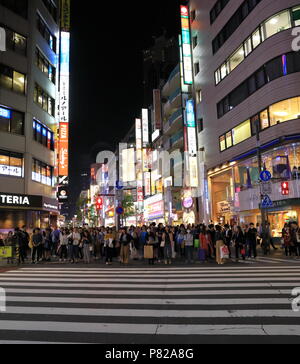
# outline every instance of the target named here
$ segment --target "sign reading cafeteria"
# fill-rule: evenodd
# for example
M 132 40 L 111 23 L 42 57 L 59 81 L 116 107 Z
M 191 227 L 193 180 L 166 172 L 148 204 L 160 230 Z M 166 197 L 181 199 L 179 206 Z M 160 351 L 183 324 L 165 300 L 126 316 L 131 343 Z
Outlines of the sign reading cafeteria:
M 58 205 L 57 200 L 51 199 L 45 197 L 39 196 L 23 195 L 0 193 L 0 208 L 21 208 L 28 209 L 28 208 L 40 210 L 54 211 L 57 212 L 58 210 Z

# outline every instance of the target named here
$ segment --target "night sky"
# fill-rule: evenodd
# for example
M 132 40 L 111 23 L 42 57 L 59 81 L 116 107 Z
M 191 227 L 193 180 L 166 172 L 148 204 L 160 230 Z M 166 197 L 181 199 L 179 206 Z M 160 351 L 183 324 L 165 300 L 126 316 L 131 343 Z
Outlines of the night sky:
M 103 143 L 112 148 L 126 133 L 143 106 L 142 72 L 143 66 L 142 51 L 152 45 L 152 37 L 161 35 L 165 29 L 170 36 L 178 34 L 180 28 L 179 5 L 184 2 L 177 0 L 163 0 L 120 2 L 98 2 L 99 7 L 92 7 L 95 3 L 73 0 L 72 5 L 71 79 L 71 145 L 70 176 L 71 190 L 73 197 L 79 182 L 80 169 L 84 163 L 78 163 L 81 157 L 90 153 L 94 145 Z

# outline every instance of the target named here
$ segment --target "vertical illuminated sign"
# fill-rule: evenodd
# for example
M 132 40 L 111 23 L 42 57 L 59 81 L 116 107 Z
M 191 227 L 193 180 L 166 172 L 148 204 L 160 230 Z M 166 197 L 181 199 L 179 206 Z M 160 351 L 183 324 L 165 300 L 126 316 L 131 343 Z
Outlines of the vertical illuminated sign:
M 189 169 L 190 183 L 190 187 L 197 188 L 199 184 L 198 174 L 197 153 L 197 143 L 196 126 L 196 122 L 194 106 L 194 100 L 191 99 L 186 101 L 186 117 L 185 126 L 187 129 L 188 151 L 189 153 Z
M 154 112 L 154 116 L 155 126 L 156 130 L 161 130 L 162 128 L 163 121 L 162 120 L 162 113 L 161 96 L 161 92 L 159 89 L 155 89 L 153 92 L 153 98 Z
M 181 16 L 182 38 L 182 49 L 183 63 L 184 83 L 188 85 L 192 85 L 193 83 L 193 74 L 192 57 L 191 40 L 190 23 L 189 14 L 189 10 L 188 6 L 182 6 L 180 7 L 181 11 Z
M 60 26 L 61 30 L 60 37 L 60 71 L 59 94 L 59 109 L 58 113 L 59 127 L 58 154 L 58 175 L 61 177 L 67 177 L 69 172 L 68 170 L 69 158 L 69 106 L 70 98 L 69 96 L 70 92 L 69 88 L 70 84 L 70 0 L 60 0 L 61 10 L 61 17 Z
M 143 109 L 142 112 L 142 124 L 143 142 L 143 146 L 145 149 L 149 143 L 149 116 L 148 109 Z
M 136 119 L 136 158 L 137 164 L 136 168 L 137 178 L 136 176 L 137 184 L 137 202 L 141 203 L 142 204 L 144 200 L 143 185 L 143 164 L 142 133 L 142 120 L 140 119 Z

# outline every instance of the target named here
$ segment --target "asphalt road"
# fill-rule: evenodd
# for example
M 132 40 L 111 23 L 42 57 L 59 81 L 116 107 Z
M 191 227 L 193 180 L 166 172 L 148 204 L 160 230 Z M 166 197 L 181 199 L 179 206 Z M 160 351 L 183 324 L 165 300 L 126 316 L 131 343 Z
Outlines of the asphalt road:
M 174 266 L 167 267 L 163 266 L 132 265 L 128 267 L 95 265 L 91 266 L 55 264 L 36 266 L 28 266 L 0 273 L 0 287 L 6 290 L 6 312 L 0 313 L 0 343 L 80 343 L 103 344 L 174 344 L 229 343 L 279 343 L 300 343 L 300 313 L 292 310 L 292 290 L 300 285 L 300 261 L 270 257 L 244 263 L 219 266 L 214 265 Z

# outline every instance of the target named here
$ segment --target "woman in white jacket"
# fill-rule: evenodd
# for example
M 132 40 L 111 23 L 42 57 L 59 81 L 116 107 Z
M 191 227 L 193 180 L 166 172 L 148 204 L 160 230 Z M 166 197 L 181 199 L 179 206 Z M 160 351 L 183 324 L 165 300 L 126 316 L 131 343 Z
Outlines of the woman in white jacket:
M 79 247 L 81 240 L 81 236 L 77 227 L 73 230 L 75 231 L 71 230 L 71 234 L 68 236 L 69 250 L 70 260 L 72 264 L 77 263 L 79 258 Z

